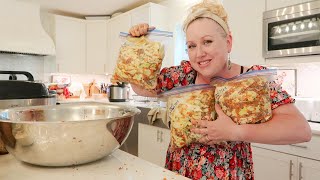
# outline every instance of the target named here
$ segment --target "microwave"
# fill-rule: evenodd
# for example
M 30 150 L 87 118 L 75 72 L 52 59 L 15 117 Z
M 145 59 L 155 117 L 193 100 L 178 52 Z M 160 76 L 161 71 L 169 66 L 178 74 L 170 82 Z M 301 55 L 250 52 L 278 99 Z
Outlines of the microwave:
M 317 0 L 299 4 L 263 12 L 263 54 L 265 58 L 273 58 L 293 56 L 309 55 L 316 54 L 320 54 L 320 0 Z

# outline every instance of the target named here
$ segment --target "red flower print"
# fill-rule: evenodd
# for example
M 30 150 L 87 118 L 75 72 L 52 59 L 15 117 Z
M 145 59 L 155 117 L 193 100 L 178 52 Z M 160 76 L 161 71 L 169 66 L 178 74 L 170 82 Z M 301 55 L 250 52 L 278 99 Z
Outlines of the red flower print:
M 229 163 L 230 169 L 235 169 L 237 160 L 236 155 L 232 155 L 234 156 L 230 159 Z
M 219 166 L 217 166 L 216 168 L 215 166 L 214 172 L 215 170 L 215 174 L 219 179 L 223 179 L 221 178 L 225 177 L 225 169 L 223 167 Z
M 193 178 L 194 180 L 198 180 L 202 178 L 202 173 L 201 169 L 199 170 L 194 170 L 193 173 Z
M 205 155 L 210 163 L 213 163 L 215 159 L 214 155 L 213 155 L 210 153 L 206 153 Z
M 171 76 L 174 81 L 179 79 L 179 73 L 177 72 L 173 72 L 171 75 Z
M 243 167 L 243 163 L 242 159 L 237 159 L 237 167 Z
M 164 79 L 161 84 L 162 87 L 166 87 L 167 85 L 167 79 Z
M 275 91 L 271 91 L 270 94 L 271 99 L 272 99 L 278 96 L 276 95 L 279 94 Z
M 173 170 L 180 170 L 181 166 L 180 162 L 173 162 Z
M 184 78 L 181 83 L 182 86 L 186 86 L 188 83 L 187 79 L 185 78 Z
M 192 69 L 190 64 L 186 64 L 183 68 L 183 72 L 186 74 L 188 74 Z
M 231 170 L 231 180 L 237 180 L 237 170 Z
M 173 87 L 173 81 L 169 78 L 165 79 L 167 80 L 167 87 L 168 89 L 172 89 Z
M 163 68 L 160 73 L 160 74 L 164 74 L 168 72 L 168 68 Z
M 201 147 L 200 150 L 200 155 L 204 155 L 207 151 L 206 147 Z

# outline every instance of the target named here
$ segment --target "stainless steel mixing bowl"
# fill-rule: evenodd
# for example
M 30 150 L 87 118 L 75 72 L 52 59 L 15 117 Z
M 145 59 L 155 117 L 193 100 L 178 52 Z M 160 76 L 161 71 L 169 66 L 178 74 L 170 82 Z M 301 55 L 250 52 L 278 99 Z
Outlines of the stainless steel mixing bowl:
M 17 159 L 21 161 L 37 165 L 48 166 L 67 166 L 81 164 L 97 160 L 111 153 L 122 145 L 130 133 L 134 120 L 134 115 L 139 114 L 140 110 L 134 107 L 121 105 L 93 103 L 77 103 L 75 104 L 67 104 L 48 106 L 31 106 L 7 109 L 0 112 L 0 127 L 1 137 L 5 144 L 8 151 Z

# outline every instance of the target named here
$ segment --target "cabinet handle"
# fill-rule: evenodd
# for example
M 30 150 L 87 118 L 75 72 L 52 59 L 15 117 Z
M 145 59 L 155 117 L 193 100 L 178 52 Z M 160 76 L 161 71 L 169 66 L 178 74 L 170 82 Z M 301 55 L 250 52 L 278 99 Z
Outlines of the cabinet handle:
M 161 141 L 160 140 L 160 132 L 161 131 L 157 130 L 157 142 Z
M 306 145 L 302 145 L 294 144 L 290 144 L 290 146 L 302 148 L 306 149 L 308 147 Z
M 299 166 L 299 180 L 300 180 L 304 179 L 302 177 L 302 163 L 300 161 Z
M 163 140 L 163 133 L 164 132 L 160 131 L 160 141 L 162 144 Z
M 292 160 L 290 160 L 289 171 L 289 180 L 292 180 L 293 173 L 292 172 L 292 168 L 293 164 Z

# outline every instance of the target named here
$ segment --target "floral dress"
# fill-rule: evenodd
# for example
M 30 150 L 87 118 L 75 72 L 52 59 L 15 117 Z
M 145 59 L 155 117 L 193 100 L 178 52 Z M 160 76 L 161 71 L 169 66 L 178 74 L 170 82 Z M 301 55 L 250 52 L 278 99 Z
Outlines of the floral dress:
M 243 180 L 254 179 L 252 152 L 250 143 L 242 142 L 228 141 L 227 144 L 211 146 L 197 143 L 193 143 L 188 146 L 180 148 L 174 148 L 169 145 L 167 152 L 165 167 L 170 170 L 192 179 L 197 180 Z M 182 61 L 180 65 L 162 69 L 158 81 L 157 89 L 158 93 L 167 91 L 175 87 L 189 85 L 195 83 L 196 75 L 196 71 L 191 66 L 190 61 Z M 270 96 L 272 100 L 272 109 L 284 104 L 293 103 L 294 99 L 285 91 L 275 83 L 270 85 Z M 256 65 L 251 67 L 248 71 L 266 69 L 266 67 Z

